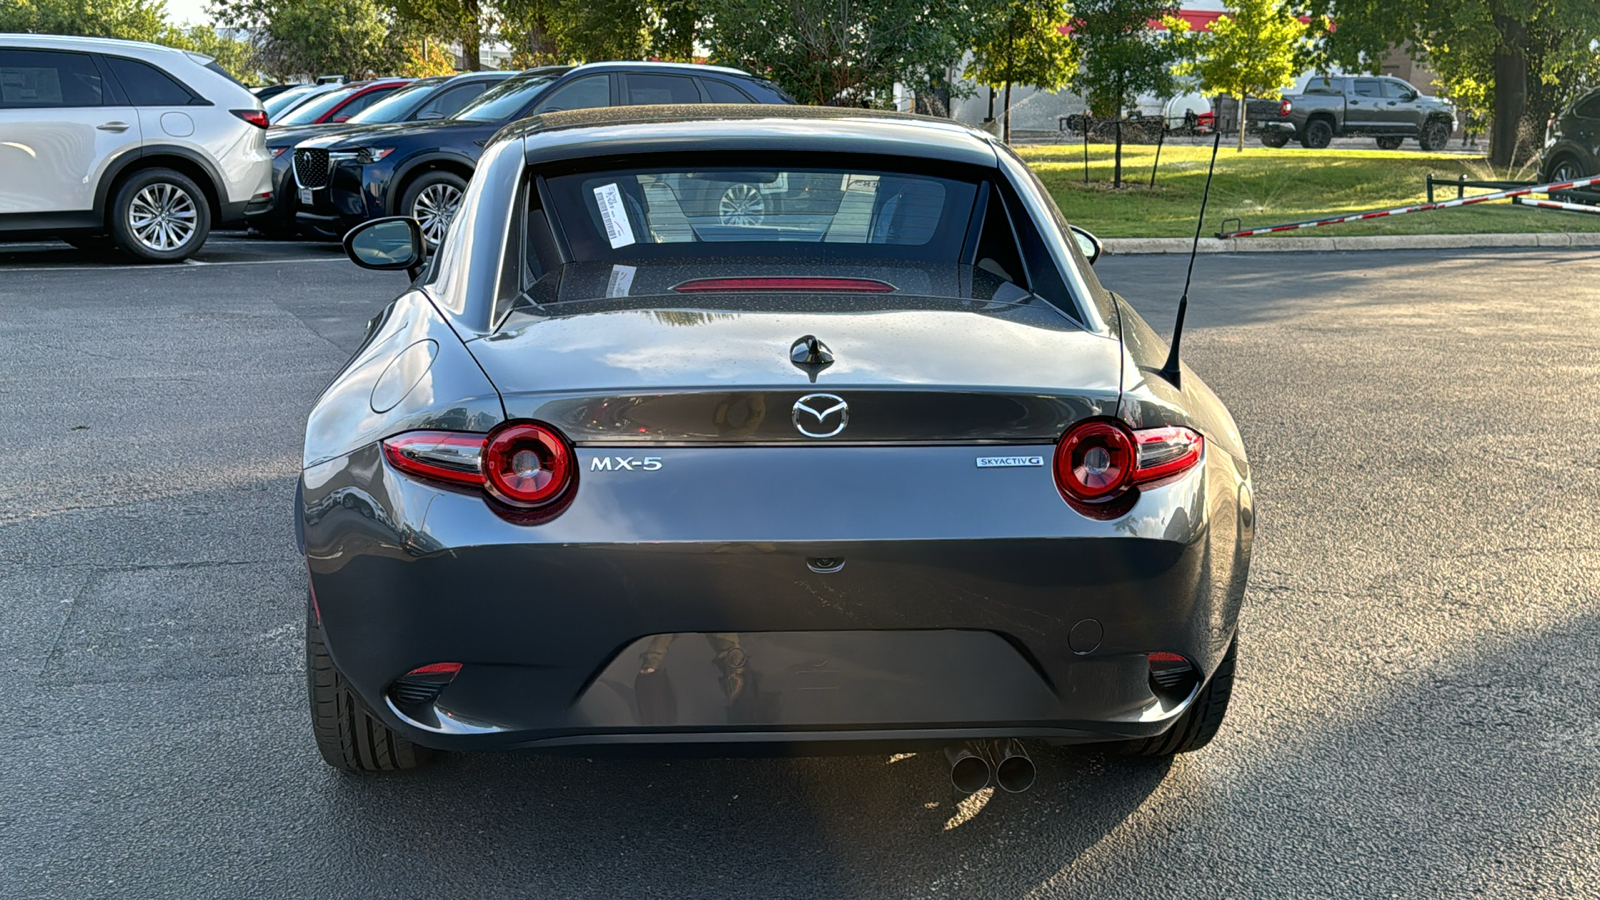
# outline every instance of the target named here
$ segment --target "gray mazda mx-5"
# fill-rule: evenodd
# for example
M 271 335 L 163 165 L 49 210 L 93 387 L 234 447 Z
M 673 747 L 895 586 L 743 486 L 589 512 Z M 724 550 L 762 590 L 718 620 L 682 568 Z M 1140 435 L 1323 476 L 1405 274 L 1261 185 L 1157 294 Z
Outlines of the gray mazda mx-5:
M 1131 752 L 1161 756 L 1201 748 L 1217 733 L 1229 699 L 1254 526 L 1250 469 L 1228 410 L 1125 302 L 1101 286 L 1090 267 L 1099 243 L 1067 225 L 1036 177 L 1003 143 L 948 121 L 857 110 L 710 105 L 565 111 L 514 123 L 490 141 L 440 250 L 427 260 L 416 223 L 399 217 L 366 222 L 344 239 L 352 259 L 371 268 L 411 270 L 415 282 L 372 321 L 361 347 L 314 404 L 307 427 L 295 525 L 309 571 L 307 660 L 313 730 L 325 760 L 347 770 L 408 769 L 443 749 L 701 746 L 700 751 L 944 745 L 958 787 L 1024 789 L 1034 776 L 1023 742 L 1119 742 Z

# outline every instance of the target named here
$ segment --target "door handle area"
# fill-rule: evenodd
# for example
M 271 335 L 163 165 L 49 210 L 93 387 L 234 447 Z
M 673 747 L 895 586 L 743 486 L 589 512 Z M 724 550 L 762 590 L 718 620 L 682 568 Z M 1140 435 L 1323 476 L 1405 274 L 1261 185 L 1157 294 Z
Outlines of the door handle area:
M 97 130 L 101 130 L 110 132 L 119 133 L 126 131 L 130 126 L 126 123 L 118 121 L 112 121 L 96 126 Z

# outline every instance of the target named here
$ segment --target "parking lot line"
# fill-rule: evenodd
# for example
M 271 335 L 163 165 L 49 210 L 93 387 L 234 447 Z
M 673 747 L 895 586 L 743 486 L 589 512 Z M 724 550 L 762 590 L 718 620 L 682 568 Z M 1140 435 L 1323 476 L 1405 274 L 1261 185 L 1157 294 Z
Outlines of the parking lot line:
M 136 264 L 118 265 L 93 265 L 27 266 L 11 267 L 0 264 L 0 272 L 10 273 L 27 272 L 76 271 L 102 271 L 106 270 L 129 271 L 171 271 L 173 266 Z M 337 257 L 288 257 L 258 260 L 245 260 L 210 262 L 204 262 L 191 259 L 184 261 L 184 266 L 215 267 L 317 262 L 349 262 L 344 256 Z

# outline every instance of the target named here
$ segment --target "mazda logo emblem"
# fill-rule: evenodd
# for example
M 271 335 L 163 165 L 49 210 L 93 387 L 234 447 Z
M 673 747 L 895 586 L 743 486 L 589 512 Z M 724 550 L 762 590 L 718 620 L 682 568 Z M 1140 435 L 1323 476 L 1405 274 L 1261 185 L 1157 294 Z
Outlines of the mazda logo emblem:
M 814 438 L 825 438 L 835 436 L 844 430 L 849 420 L 849 404 L 839 396 L 825 393 L 815 393 L 800 397 L 792 407 L 792 421 L 797 430 L 803 435 Z

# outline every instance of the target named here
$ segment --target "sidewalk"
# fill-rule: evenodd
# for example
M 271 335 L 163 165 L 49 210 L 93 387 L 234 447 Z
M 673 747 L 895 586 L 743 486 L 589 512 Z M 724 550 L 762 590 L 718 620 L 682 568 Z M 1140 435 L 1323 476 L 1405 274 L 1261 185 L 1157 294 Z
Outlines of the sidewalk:
M 1200 253 L 1273 252 L 1313 252 L 1440 249 L 1600 247 L 1600 233 L 1581 233 L 1474 234 L 1454 235 L 1386 235 L 1339 237 L 1266 237 L 1223 240 L 1203 236 L 1198 244 Z M 1120 255 L 1189 253 L 1193 240 L 1189 238 L 1114 238 L 1101 240 L 1107 254 Z

